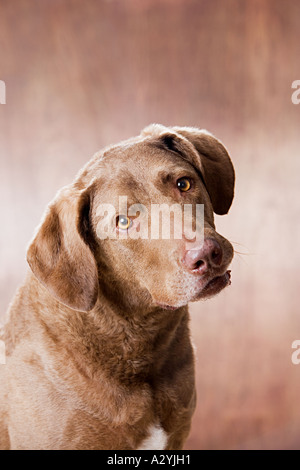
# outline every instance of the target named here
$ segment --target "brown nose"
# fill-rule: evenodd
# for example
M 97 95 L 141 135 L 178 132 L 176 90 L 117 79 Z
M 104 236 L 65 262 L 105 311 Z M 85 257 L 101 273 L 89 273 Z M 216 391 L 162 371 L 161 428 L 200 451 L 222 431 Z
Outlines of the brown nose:
M 213 239 L 209 238 L 205 239 L 202 245 L 186 251 L 185 255 L 182 261 L 186 268 L 187 268 L 191 271 L 195 271 L 200 274 L 204 274 L 209 268 L 209 267 L 220 266 L 222 262 L 223 255 L 221 247 L 219 243 Z

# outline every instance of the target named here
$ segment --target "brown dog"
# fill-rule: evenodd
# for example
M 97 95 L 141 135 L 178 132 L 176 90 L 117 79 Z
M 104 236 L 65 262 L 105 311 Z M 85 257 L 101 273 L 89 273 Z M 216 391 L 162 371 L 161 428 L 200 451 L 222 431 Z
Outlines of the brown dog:
M 222 144 L 208 132 L 197 129 L 151 125 L 137 137 L 108 148 L 94 156 L 70 186 L 62 189 L 50 205 L 33 241 L 29 247 L 27 257 L 31 270 L 12 303 L 3 335 L 6 347 L 6 365 L 0 366 L 0 449 L 181 449 L 188 434 L 195 405 L 194 362 L 189 330 L 187 302 L 212 296 L 231 282 L 228 267 L 233 255 L 232 245 L 215 231 L 213 213 L 226 214 L 233 200 L 234 170 L 227 152 Z M 127 196 L 128 205 L 139 204 L 150 210 L 150 204 L 204 205 L 204 242 L 190 241 L 186 238 L 153 239 L 127 237 L 142 217 L 131 217 L 122 209 L 112 218 L 99 216 L 99 205 L 109 204 L 119 208 L 119 196 Z M 104 220 L 115 237 L 99 237 L 99 223 Z

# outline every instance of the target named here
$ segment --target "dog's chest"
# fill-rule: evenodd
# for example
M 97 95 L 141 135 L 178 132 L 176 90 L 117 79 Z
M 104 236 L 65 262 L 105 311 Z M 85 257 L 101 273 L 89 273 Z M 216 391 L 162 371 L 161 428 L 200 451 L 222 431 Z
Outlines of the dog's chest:
M 149 433 L 148 435 L 140 445 L 139 444 L 138 450 L 163 450 L 166 448 L 168 437 L 166 433 L 161 426 L 157 425 L 151 425 L 148 431 Z

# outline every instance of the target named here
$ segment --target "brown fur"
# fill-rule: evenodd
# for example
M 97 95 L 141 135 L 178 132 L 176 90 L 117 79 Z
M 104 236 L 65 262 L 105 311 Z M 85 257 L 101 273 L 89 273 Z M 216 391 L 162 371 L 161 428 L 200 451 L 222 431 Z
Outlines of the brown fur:
M 213 211 L 224 215 L 229 209 L 233 197 L 234 175 L 233 168 L 224 146 L 210 134 L 193 128 L 168 128 L 152 124 L 141 135 L 96 154 L 70 186 L 62 189 L 50 205 L 33 241 L 28 250 L 27 258 L 31 269 L 13 301 L 4 331 L 8 364 L 0 367 L 0 449 L 137 449 L 148 436 L 151 425 L 159 424 L 168 436 L 166 449 L 181 449 L 188 434 L 195 405 L 194 362 L 189 330 L 187 303 L 202 297 L 194 275 L 186 271 L 181 262 L 184 246 L 183 240 L 100 240 L 97 236 L 97 208 L 100 203 L 111 203 L 118 207 L 118 195 L 127 195 L 129 205 L 138 202 L 148 206 L 152 203 L 201 203 L 205 205 L 205 235 L 218 241 L 224 252 L 222 265 L 214 275 L 226 269 L 232 258 L 232 248 L 229 242 L 214 231 Z M 194 182 L 193 190 L 185 194 L 177 191 L 174 180 L 188 175 Z

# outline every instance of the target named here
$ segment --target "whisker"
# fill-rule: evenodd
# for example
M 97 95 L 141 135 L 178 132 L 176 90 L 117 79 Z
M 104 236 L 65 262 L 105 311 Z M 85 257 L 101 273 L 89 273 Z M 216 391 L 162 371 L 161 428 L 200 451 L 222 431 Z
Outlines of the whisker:
M 232 244 L 240 246 L 247 249 L 248 248 L 244 245 L 240 243 L 230 240 L 230 241 Z
M 234 249 L 235 258 L 236 260 L 241 261 L 247 265 L 249 264 L 247 263 L 248 259 L 246 259 L 243 255 L 247 254 L 248 253 L 244 253 L 236 252 Z
M 230 243 L 233 245 L 238 245 L 238 246 L 243 248 L 248 251 L 247 252 L 239 251 L 234 248 L 234 253 L 242 255 L 252 255 L 255 253 L 250 252 L 246 246 L 237 242 L 230 240 Z

